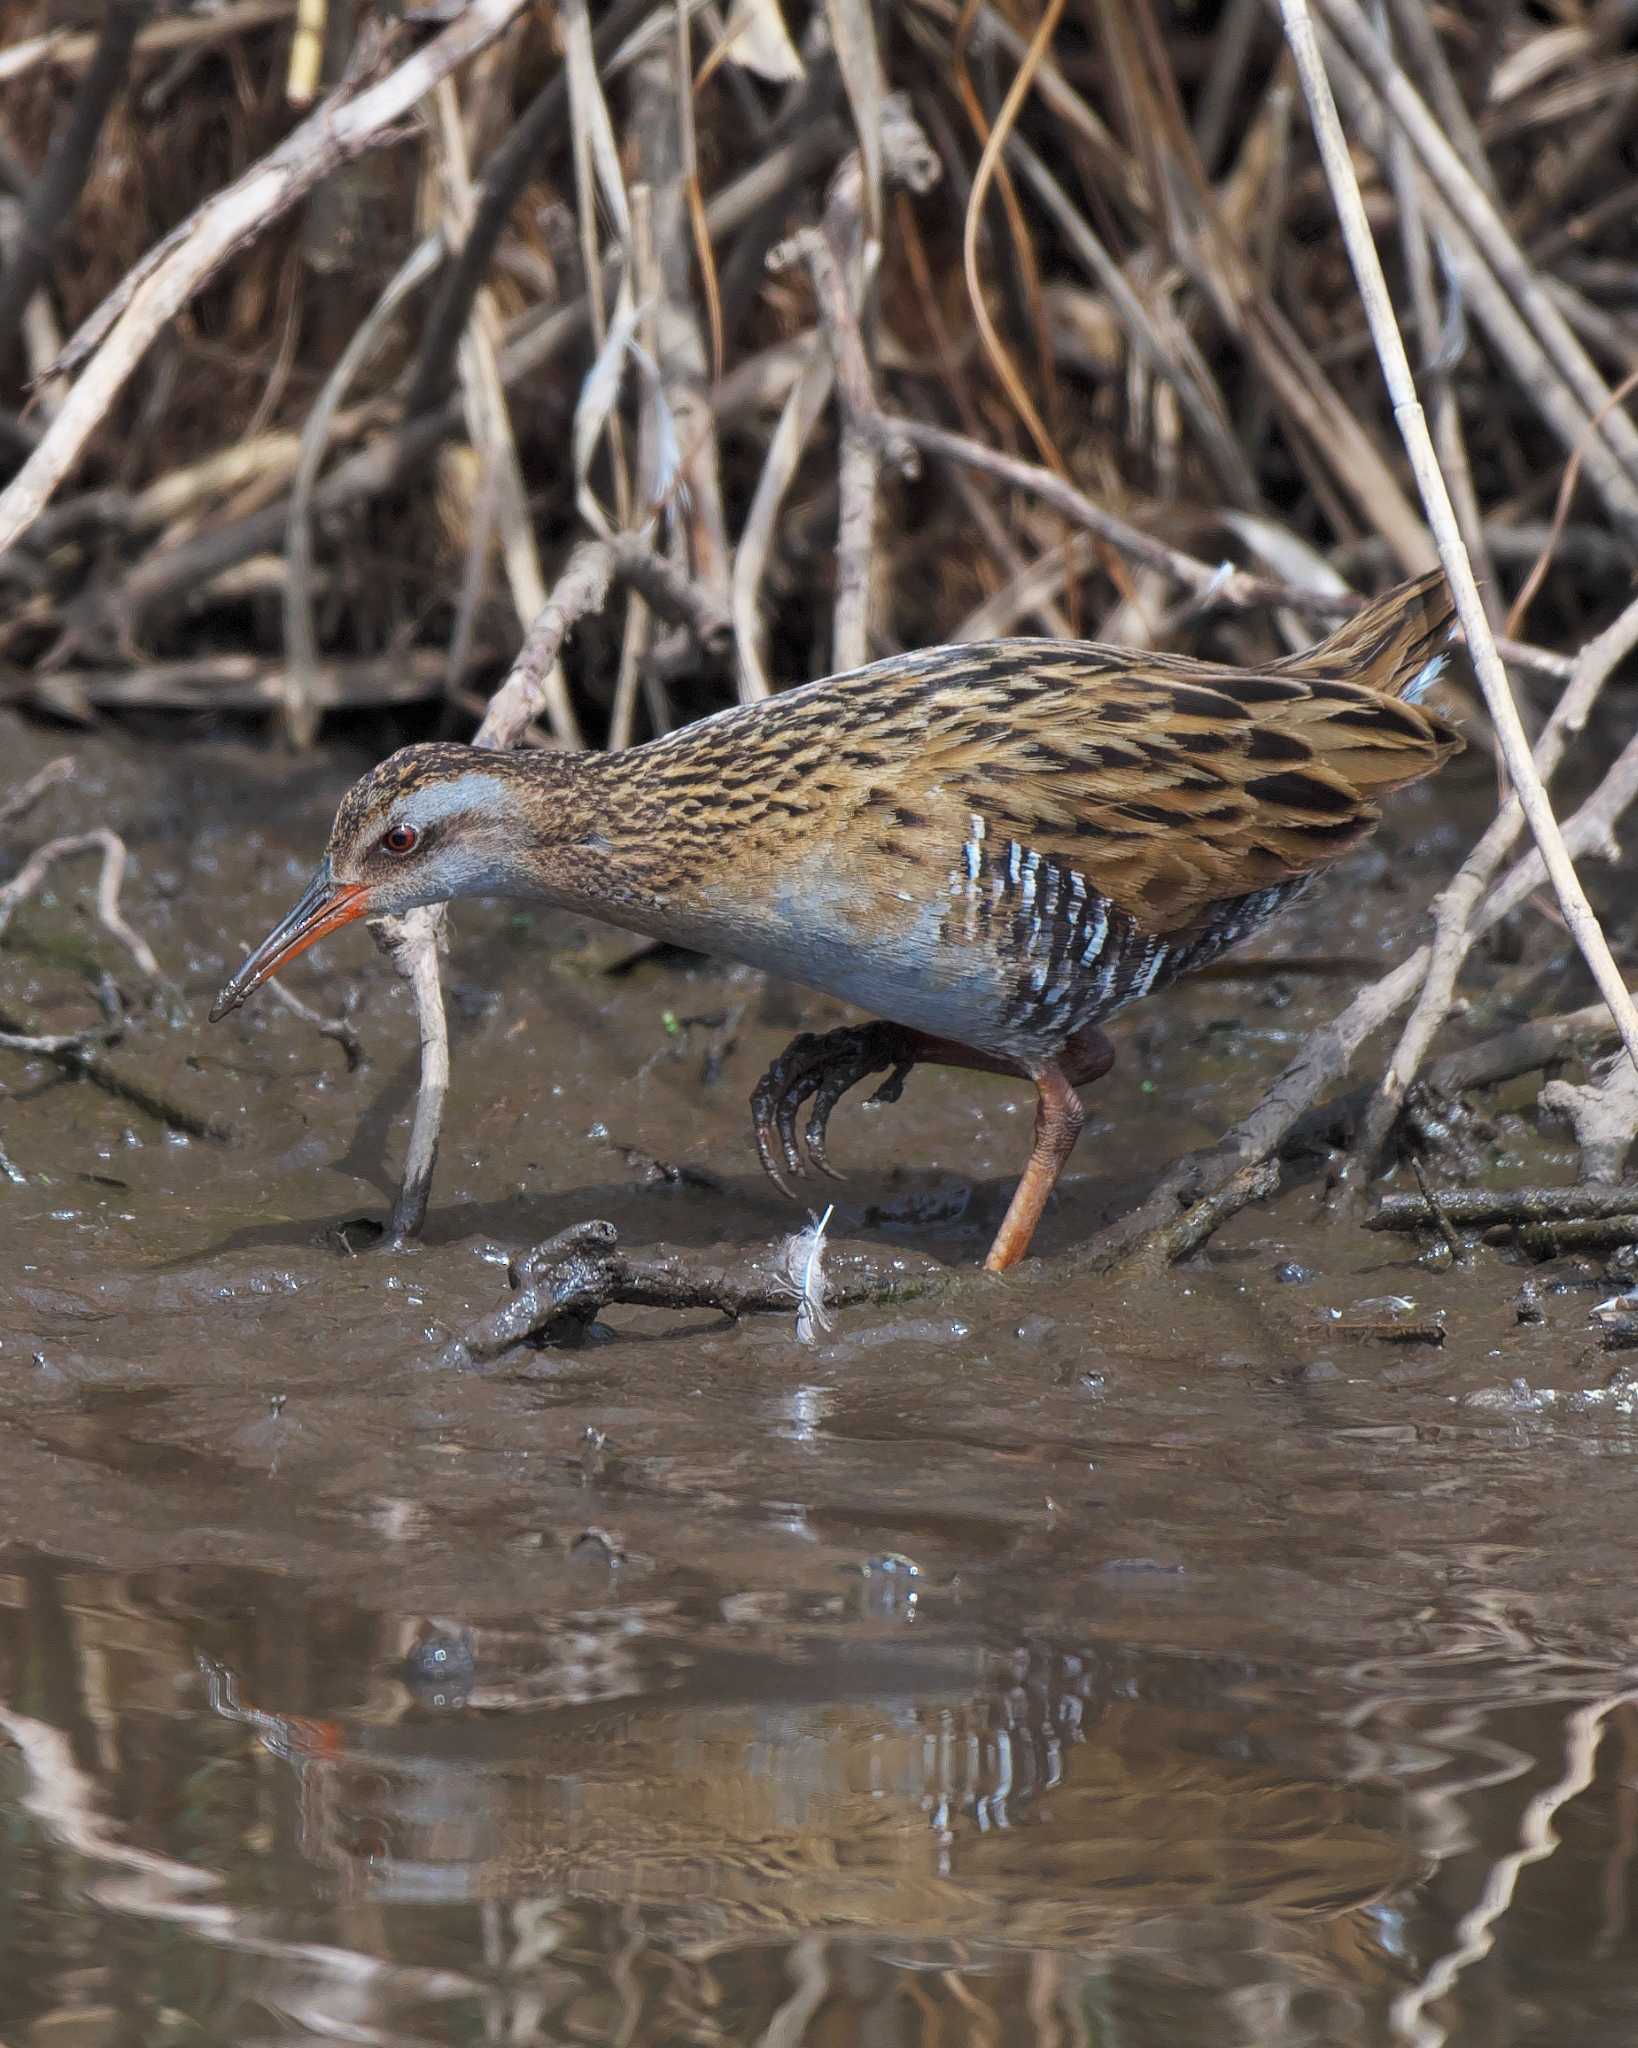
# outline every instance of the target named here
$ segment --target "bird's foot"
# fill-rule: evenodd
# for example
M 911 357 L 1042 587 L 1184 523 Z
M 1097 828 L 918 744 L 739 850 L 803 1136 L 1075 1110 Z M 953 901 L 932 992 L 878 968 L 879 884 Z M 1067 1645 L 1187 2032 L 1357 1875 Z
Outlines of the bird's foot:
M 770 1067 L 753 1094 L 751 1105 L 756 1143 L 764 1169 L 783 1194 L 793 1195 L 784 1175 L 801 1176 L 807 1163 L 833 1179 L 843 1178 L 828 1162 L 825 1147 L 829 1116 L 842 1095 L 871 1074 L 889 1068 L 888 1078 L 875 1090 L 869 1101 L 889 1104 L 899 1099 L 907 1076 L 920 1055 L 918 1035 L 892 1023 L 878 1022 L 796 1037 Z M 806 1149 L 806 1163 L 797 1136 L 796 1122 L 804 1104 L 811 1101 L 802 1142 Z

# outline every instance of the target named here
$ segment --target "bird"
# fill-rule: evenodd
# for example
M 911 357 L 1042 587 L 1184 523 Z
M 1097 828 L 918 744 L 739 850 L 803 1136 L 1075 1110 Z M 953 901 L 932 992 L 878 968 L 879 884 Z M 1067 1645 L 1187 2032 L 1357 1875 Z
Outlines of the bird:
M 317 940 L 352 922 L 473 895 L 542 901 L 806 985 L 865 1009 L 873 1021 L 797 1037 L 767 1071 L 751 1099 L 754 1136 L 764 1168 L 782 1190 L 808 1166 L 834 1175 L 825 1147 L 831 1110 L 851 1087 L 886 1070 L 873 1100 L 895 1101 L 914 1065 L 933 1062 L 1024 1079 L 1037 1090 L 1032 1150 L 984 1264 L 1001 1273 L 1022 1259 L 1085 1120 L 1079 1092 L 1114 1063 L 1106 1020 L 1248 939 L 1375 828 L 1382 797 L 1435 772 L 1463 743 L 1451 723 L 1421 701 L 1450 658 L 1452 599 L 1437 570 L 1386 592 L 1309 650 L 1250 667 L 1086 642 L 1015 638 L 921 649 L 723 711 L 621 752 L 499 751 L 442 741 L 403 747 L 344 794 L 318 871 L 292 911 L 244 961 L 210 1012 L 218 1020 Z

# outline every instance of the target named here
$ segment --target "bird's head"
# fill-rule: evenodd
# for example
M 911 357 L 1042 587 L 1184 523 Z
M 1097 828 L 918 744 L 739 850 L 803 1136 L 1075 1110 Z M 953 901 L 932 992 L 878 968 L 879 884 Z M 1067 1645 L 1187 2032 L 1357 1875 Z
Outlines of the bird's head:
M 402 748 L 355 783 L 340 802 L 324 858 L 296 905 L 245 961 L 222 991 L 210 1013 L 215 1022 L 316 941 L 358 919 L 380 917 L 463 896 L 527 894 L 557 811 L 548 757 L 527 758 L 447 743 Z

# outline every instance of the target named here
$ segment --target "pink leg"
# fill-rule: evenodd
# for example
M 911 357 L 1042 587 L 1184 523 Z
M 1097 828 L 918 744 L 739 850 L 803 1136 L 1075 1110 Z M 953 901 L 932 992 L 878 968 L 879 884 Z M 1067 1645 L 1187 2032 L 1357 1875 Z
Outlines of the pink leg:
M 998 1273 L 1009 1269 L 1025 1256 L 1046 1204 L 1081 1133 L 1085 1117 L 1083 1106 L 1062 1065 L 1047 1063 L 1034 1076 L 1039 1093 L 1032 1153 L 998 1232 L 985 1259 L 985 1270 Z
M 1039 1093 L 1034 1143 L 1028 1165 L 986 1261 L 987 1270 L 1004 1271 L 1026 1253 L 1041 1213 L 1084 1124 L 1084 1111 L 1075 1090 L 1102 1078 L 1114 1063 L 1114 1048 L 1103 1032 L 1092 1026 L 1068 1040 L 1057 1060 L 1032 1071 L 1012 1060 L 884 1022 L 797 1037 L 764 1076 L 752 1099 L 754 1130 L 763 1166 L 783 1193 L 791 1192 L 779 1166 L 798 1176 L 804 1168 L 795 1122 L 805 1102 L 813 1101 L 803 1139 L 811 1164 L 836 1178 L 824 1151 L 829 1115 L 842 1094 L 868 1076 L 887 1068 L 889 1075 L 872 1100 L 895 1101 L 913 1064 L 929 1063 L 1032 1079 Z

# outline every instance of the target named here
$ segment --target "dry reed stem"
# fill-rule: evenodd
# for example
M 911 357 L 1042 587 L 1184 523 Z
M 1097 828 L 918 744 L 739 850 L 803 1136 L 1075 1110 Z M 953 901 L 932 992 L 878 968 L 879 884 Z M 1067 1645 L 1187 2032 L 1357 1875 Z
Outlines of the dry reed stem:
M 472 0 L 450 27 L 374 86 L 349 98 L 345 86 L 260 163 L 204 204 L 142 263 L 69 347 L 93 350 L 38 446 L 0 496 L 0 556 L 38 517 L 156 337 L 236 249 L 263 232 L 335 166 L 394 137 L 395 124 L 439 81 L 500 34 L 520 11 L 525 0 Z
M 1461 214 L 1438 189 L 1429 189 L 1424 204 L 1462 298 L 1512 371 L 1520 388 L 1566 449 L 1581 449 L 1589 478 L 1612 514 L 1631 535 L 1638 502 L 1630 476 L 1602 438 L 1588 440 L 1589 413 L 1505 287 L 1490 269 Z M 1374 106 L 1368 84 L 1346 53 L 1332 45 L 1329 59 L 1332 78 L 1357 122 Z
M 0 702 L 28 703 L 54 715 L 85 721 L 93 708 L 223 714 L 279 715 L 288 700 L 287 664 L 282 658 L 221 654 L 171 662 L 148 663 L 131 671 L 113 668 L 60 668 L 0 680 Z M 369 657 L 320 661 L 307 680 L 308 702 L 321 711 L 408 705 L 438 695 L 447 666 L 444 655 L 433 648 L 415 648 Z
M 475 191 L 470 226 L 440 285 L 421 336 L 405 400 L 405 414 L 412 418 L 430 411 L 444 398 L 454 355 L 473 300 L 488 271 L 519 197 L 563 123 L 568 104 L 567 73 L 560 68 L 544 85 L 485 164 Z M 596 29 L 594 41 L 598 49 L 611 48 L 648 10 L 652 0 L 615 0 Z
M 138 60 L 227 40 L 248 31 L 286 20 L 293 14 L 298 0 L 231 0 L 211 14 L 176 17 L 152 22 L 137 35 L 134 54 Z M 94 61 L 99 42 L 96 33 L 54 30 L 18 42 L 0 53 L 0 85 L 11 83 L 38 68 L 77 72 Z
M 1474 939 L 1468 924 L 1474 907 L 1525 824 L 1525 813 L 1516 792 L 1512 794 L 1433 906 L 1434 932 L 1427 975 L 1416 1003 L 1380 1079 L 1364 1119 L 1349 1174 L 1361 1184 L 1375 1171 L 1405 1098 L 1453 1004 L 1456 982 Z M 1570 739 L 1583 729 L 1599 696 L 1618 664 L 1638 646 L 1638 599 L 1578 655 L 1572 676 L 1536 746 L 1533 764 L 1543 787 L 1552 779 Z
M 521 628 L 526 630 L 547 603 L 547 586 L 533 526 L 528 515 L 527 492 L 499 362 L 501 325 L 490 287 L 481 285 L 473 297 L 466 327 L 457 346 L 457 371 L 468 434 L 490 484 L 507 583 Z M 467 231 L 475 204 L 458 99 L 451 79 L 444 78 L 433 95 L 447 237 Z M 578 748 L 583 742 L 561 665 L 554 663 L 544 678 L 544 711 L 558 744 Z
M 963 268 L 969 303 L 980 340 L 997 379 L 1049 467 L 1060 471 L 1063 465 L 1054 440 L 1036 408 L 991 315 L 978 264 L 978 240 L 986 194 L 1003 163 L 1003 154 L 1020 112 L 1045 61 L 1064 8 L 1064 0 L 1047 0 L 984 142 L 964 214 L 962 250 Z M 1015 247 L 1034 273 L 1015 198 L 1008 191 L 1009 209 L 1013 219 Z M 968 91 L 963 33 L 958 66 Z M 965 32 L 976 8 L 970 5 L 964 13 L 962 27 Z
M 656 407 L 664 408 L 677 448 L 679 475 L 662 483 L 677 566 L 690 565 L 708 602 L 723 610 L 728 604 L 731 576 L 731 549 L 726 530 L 712 383 L 704 336 L 719 323 L 711 316 L 703 326 L 690 289 L 696 268 L 708 304 L 715 304 L 708 233 L 697 234 L 694 203 L 699 193 L 692 115 L 692 88 L 685 41 L 674 40 L 638 66 L 633 90 L 639 157 L 649 189 L 651 273 L 658 292 L 649 315 L 653 342 L 649 353 L 658 373 L 658 391 L 644 408 L 645 437 L 657 442 Z M 639 524 L 656 514 L 658 505 L 639 505 Z M 685 34 L 684 16 L 678 11 L 678 38 Z
M 804 450 L 833 391 L 835 379 L 832 353 L 817 335 L 810 344 L 808 358 L 785 403 L 769 445 L 735 553 L 731 589 L 740 702 L 749 704 L 768 698 L 772 689 L 763 658 L 764 631 L 759 609 L 758 596 L 781 505 L 795 475 Z
M 1610 391 L 1486 194 L 1371 27 L 1354 0 L 1318 0 L 1325 19 L 1407 135 L 1417 157 L 1513 305 L 1517 306 L 1588 417 L 1602 415 L 1599 432 L 1631 485 L 1638 485 L 1638 428 L 1621 412 L 1607 410 Z M 1314 62 L 1321 62 L 1315 38 Z M 1290 15 L 1281 1 L 1289 32 Z
M 1529 745 L 1491 630 L 1422 409 L 1317 41 L 1307 0 L 1281 0 L 1281 9 L 1343 233 L 1408 456 L 1431 524 L 1507 770 L 1571 931 L 1618 1024 L 1629 1056 L 1638 1067 L 1638 1014 L 1597 919 L 1585 895 L 1531 757 Z M 1325 0 L 1334 11 L 1349 0 Z
M 1398 213 L 1398 227 L 1431 416 L 1433 437 L 1477 581 L 1493 624 L 1499 623 L 1499 595 L 1494 588 L 1494 571 L 1484 531 L 1452 376 L 1462 351 L 1447 344 L 1435 280 L 1433 243 L 1424 220 L 1412 151 L 1403 129 L 1389 121 L 1386 142 L 1386 170 Z
M 1007 138 L 1007 154 L 1017 161 L 1090 279 L 1106 294 L 1134 348 L 1152 370 L 1172 387 L 1225 491 L 1239 504 L 1256 502 L 1256 484 L 1245 454 L 1231 430 L 1221 395 L 1212 382 L 1209 368 L 1183 336 L 1167 337 L 1120 265 L 1115 262 L 1088 220 L 1036 152 L 1018 135 Z

